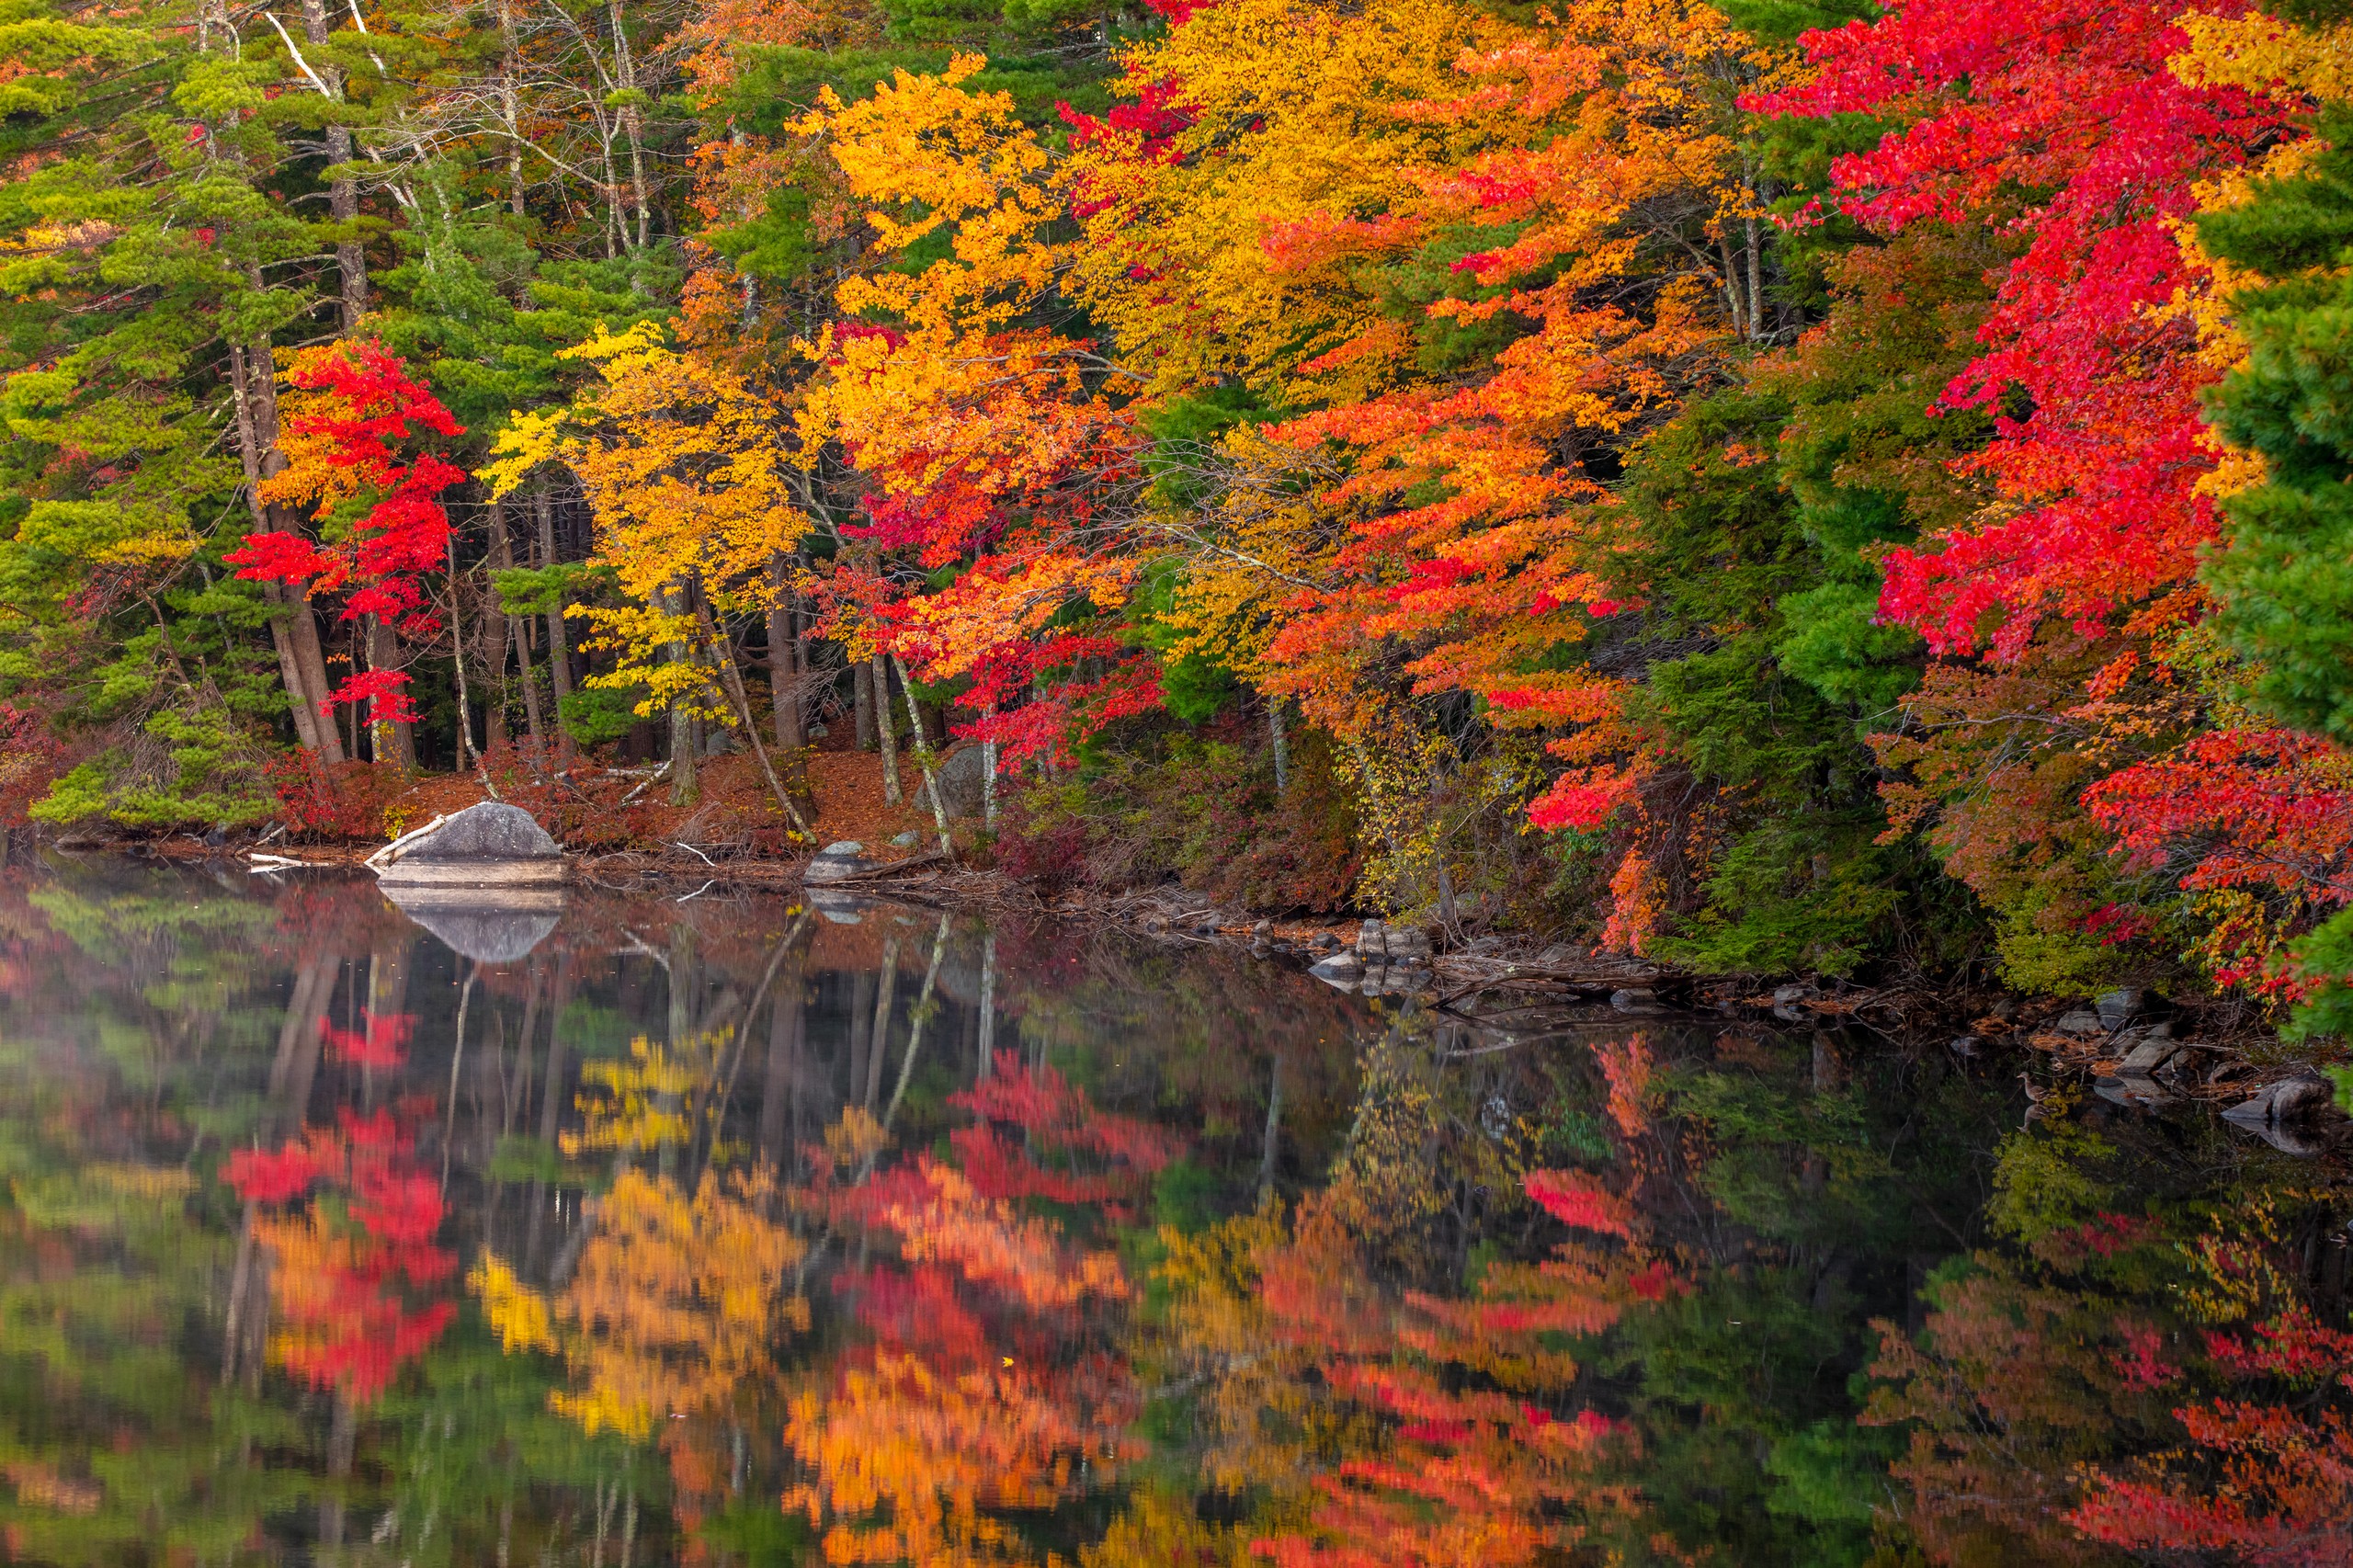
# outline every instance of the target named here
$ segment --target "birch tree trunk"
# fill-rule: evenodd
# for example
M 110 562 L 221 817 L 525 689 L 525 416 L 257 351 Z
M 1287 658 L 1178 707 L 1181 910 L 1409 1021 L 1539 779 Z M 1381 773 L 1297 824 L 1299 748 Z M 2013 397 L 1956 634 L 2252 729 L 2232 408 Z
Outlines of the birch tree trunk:
M 897 761 L 895 734 L 889 699 L 890 682 L 884 656 L 879 653 L 872 655 L 869 664 L 875 733 L 881 759 L 886 803 L 901 804 L 903 794 Z M 919 721 L 916 733 L 920 737 Z
M 339 306 L 342 329 L 347 335 L 354 333 L 368 306 L 369 286 L 364 248 L 357 234 L 347 234 L 336 242 L 335 254 L 339 277 Z M 338 105 L 347 101 L 343 74 L 324 53 L 331 36 L 325 0 L 302 0 L 303 27 L 307 40 L 321 51 L 321 58 L 312 64 L 327 97 Z M 355 223 L 358 214 L 357 181 L 347 174 L 329 182 L 329 211 L 338 226 Z M 349 164 L 354 156 L 354 137 L 348 126 L 332 122 L 324 131 L 329 161 L 334 165 Z

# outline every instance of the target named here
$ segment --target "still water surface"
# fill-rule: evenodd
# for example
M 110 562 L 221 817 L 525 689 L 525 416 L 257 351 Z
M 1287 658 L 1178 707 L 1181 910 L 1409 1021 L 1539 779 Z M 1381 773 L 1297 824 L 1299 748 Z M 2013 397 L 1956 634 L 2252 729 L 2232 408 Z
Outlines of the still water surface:
M 0 874 L 0 1557 L 52 1563 L 1278 1563 L 2108 1561 L 2066 1517 L 2090 1489 L 2180 1437 L 2162 1368 L 2185 1335 L 2183 1244 L 2235 1227 L 2268 1187 L 2329 1189 L 2335 1178 L 2194 1119 L 2153 1121 L 2093 1104 L 2023 1132 L 2016 1065 L 1958 1060 L 1940 1045 L 1691 1020 L 1529 1016 L 1509 1035 L 1338 994 L 1283 966 L 1069 927 L 997 926 L 905 906 L 809 911 L 783 901 L 574 893 L 540 917 L 409 919 L 363 881 L 159 870 L 104 862 Z M 2342 1308 L 2342 1210 L 2328 1195 L 2265 1212 L 2295 1286 Z

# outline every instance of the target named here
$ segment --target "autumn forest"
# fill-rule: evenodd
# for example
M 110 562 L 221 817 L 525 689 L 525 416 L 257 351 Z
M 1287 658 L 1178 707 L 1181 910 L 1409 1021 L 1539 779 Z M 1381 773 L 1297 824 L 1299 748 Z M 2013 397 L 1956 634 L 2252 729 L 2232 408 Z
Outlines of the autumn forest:
M 657 765 L 671 801 L 694 801 L 715 756 L 748 782 L 744 846 L 787 857 L 818 830 L 806 767 L 816 747 L 879 748 L 894 799 L 968 749 L 987 799 L 961 848 L 1031 881 L 1106 886 L 1175 878 L 1257 908 L 1385 912 L 1462 930 L 1550 930 L 1714 974 L 1962 974 L 2057 997 L 2150 982 L 2330 1036 L 2353 1006 L 2347 728 L 2353 717 L 2336 302 L 2353 174 L 2331 139 L 2352 87 L 2325 8 L 1930 2 L 1867 16 L 1813 5 L 1153 5 L 501 0 L 494 6 L 9 4 L 0 558 L 0 812 L 40 832 L 384 834 L 388 777 L 435 770 L 546 791 L 551 771 Z M 579 787 L 574 827 L 626 836 L 627 814 Z
M 948 1568 L 2353 1563 L 2353 1142 L 2322 1103 L 2353 1090 L 2353 17 L 2348 0 L 0 0 L 0 1561 L 52 1563 L 918 1563 Z M 627 864 L 517 912 L 402 912 L 346 860 L 476 800 L 525 806 L 576 861 Z M 1372 920 L 1484 979 L 1389 989 L 1319 983 L 1270 942 L 1273 922 Z M 802 863 L 846 838 L 963 880 L 964 903 L 803 897 Z M 1683 987 L 1536 996 L 1498 979 L 1542 951 Z M 1228 938 L 1108 916 L 1147 895 L 1233 915 Z M 2313 1117 L 2207 1115 L 2290 1085 Z

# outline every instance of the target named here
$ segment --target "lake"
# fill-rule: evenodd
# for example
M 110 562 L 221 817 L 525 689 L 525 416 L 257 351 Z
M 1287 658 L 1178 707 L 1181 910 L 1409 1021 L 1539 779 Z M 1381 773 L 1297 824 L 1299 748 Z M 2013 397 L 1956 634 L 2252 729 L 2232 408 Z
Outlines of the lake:
M 1290 966 L 1230 950 L 885 903 L 574 890 L 539 911 L 398 910 L 367 879 L 59 860 L 0 873 L 0 1548 L 15 1562 L 1198 1564 L 2120 1562 L 2157 1504 L 2233 1513 L 2250 1545 L 2342 1546 L 2352 1446 L 2325 1422 L 2345 1405 L 2347 1187 L 2330 1159 L 2296 1159 L 2198 1112 L 2149 1113 L 2054 1088 L 2030 1122 L 2017 1057 L 1959 1055 L 1933 1038 L 1557 1007 L 1476 1025 L 1421 1004 L 1341 994 Z M 2227 1402 L 2272 1414 L 2268 1449 L 2180 1415 Z

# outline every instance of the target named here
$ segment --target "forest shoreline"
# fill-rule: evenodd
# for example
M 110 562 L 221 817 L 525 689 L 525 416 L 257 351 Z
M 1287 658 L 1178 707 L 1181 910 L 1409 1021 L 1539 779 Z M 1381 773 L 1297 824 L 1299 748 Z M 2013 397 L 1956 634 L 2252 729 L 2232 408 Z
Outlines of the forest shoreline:
M 1750 976 L 1704 974 L 1518 931 L 1495 931 L 1458 943 L 1434 929 L 1428 960 L 1410 967 L 1361 966 L 1365 994 L 1417 1004 L 1506 1040 L 1637 1017 L 1813 1030 L 1819 1042 L 1863 1033 L 1896 1048 L 2013 1062 L 2042 1085 L 2030 1098 L 2100 1099 L 2143 1115 L 2191 1108 L 2211 1114 L 2289 1096 L 2279 1117 L 2241 1122 L 2241 1131 L 2300 1158 L 2353 1145 L 2353 1120 L 2339 1111 L 2316 1062 L 2240 1008 L 2138 995 L 2112 1027 L 2084 1028 L 2092 1006 L 1999 988 L 1933 983 L 1917 976 L 1873 986 L 1822 977 L 1779 983 Z M 1075 923 L 1170 947 L 1212 947 L 1309 971 L 1327 958 L 1353 954 L 1371 920 L 1349 914 L 1284 917 L 1226 906 L 1172 883 L 1112 892 L 1075 886 L 1050 896 L 1006 870 L 909 849 L 845 881 L 804 882 L 812 854 L 708 856 L 682 845 L 574 852 L 574 887 L 608 892 L 678 890 L 676 902 L 740 893 L 816 894 L 845 909 L 892 902 L 977 915 Z M 22 830 L 0 843 L 0 869 L 48 851 L 278 875 L 359 871 L 380 843 L 354 836 L 285 846 L 260 833 L 227 835 L 39 833 L 28 846 Z M 2130 1065 L 2135 1050 L 2147 1058 L 2158 1039 L 2175 1042 L 2163 1063 Z M 1353 978 L 1325 982 L 1356 990 Z

